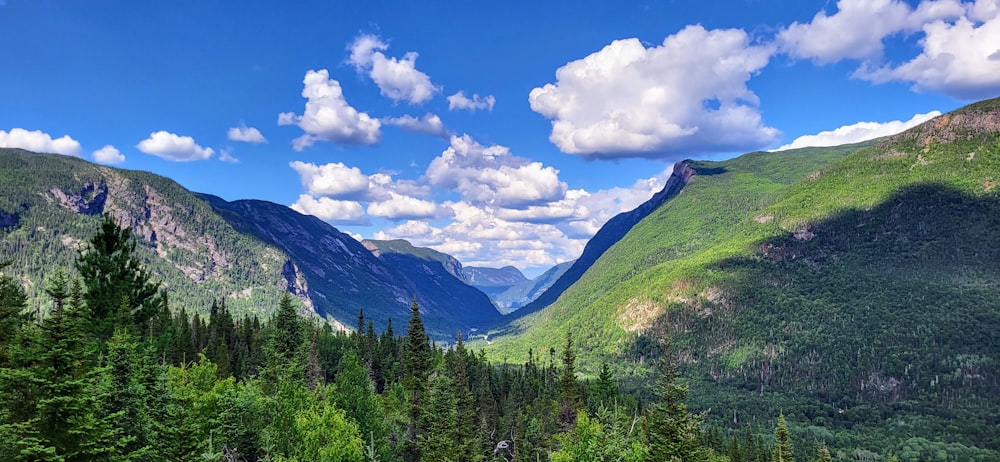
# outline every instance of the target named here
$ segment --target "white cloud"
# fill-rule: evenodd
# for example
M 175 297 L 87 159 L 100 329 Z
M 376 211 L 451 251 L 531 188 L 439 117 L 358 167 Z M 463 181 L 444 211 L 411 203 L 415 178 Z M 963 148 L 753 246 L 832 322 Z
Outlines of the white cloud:
M 264 143 L 267 141 L 259 130 L 253 127 L 248 127 L 242 124 L 240 126 L 229 128 L 227 134 L 229 140 L 236 141 L 254 143 Z
M 661 174 L 635 182 L 632 186 L 591 192 L 580 190 L 568 190 L 563 199 L 548 204 L 532 206 L 522 209 L 510 209 L 487 204 L 462 201 L 443 204 L 455 214 L 444 226 L 434 226 L 424 221 L 410 220 L 375 234 L 375 239 L 405 239 L 419 246 L 426 246 L 453 255 L 465 264 L 495 267 L 513 265 L 522 268 L 543 269 L 560 262 L 577 258 L 588 240 L 608 219 L 621 212 L 633 209 L 661 189 L 671 170 L 670 167 Z
M 959 99 L 972 100 L 997 96 L 1000 92 L 1000 14 L 994 9 L 991 16 L 980 21 L 972 19 L 973 15 L 962 17 L 951 23 L 940 20 L 923 25 L 924 36 L 920 42 L 923 51 L 912 59 L 896 66 L 887 65 L 872 69 L 867 66 L 860 68 L 855 76 L 878 83 L 893 81 L 912 82 L 914 90 L 939 92 Z M 991 14 L 983 11 L 982 15 Z
M 348 144 L 371 145 L 377 143 L 381 136 L 379 120 L 350 106 L 345 99 L 339 82 L 329 78 L 329 73 L 325 68 L 319 71 L 309 70 L 303 80 L 304 88 L 301 94 L 307 100 L 304 113 L 300 115 L 289 113 L 281 113 L 278 117 L 278 125 L 297 125 L 306 133 L 292 141 L 293 147 L 297 152 L 314 144 L 318 140 Z
M 438 157 L 433 160 L 425 173 L 432 186 L 455 190 L 467 201 L 490 204 L 505 207 L 520 208 L 562 199 L 568 187 L 558 177 L 558 170 L 512 155 L 508 148 L 496 145 L 487 147 L 481 145 L 467 135 L 451 137 L 451 145 Z
M 479 110 L 488 110 L 492 111 L 495 103 L 495 97 L 491 95 L 484 97 L 474 93 L 471 99 L 465 96 L 464 91 L 460 91 L 452 95 L 447 97 L 449 105 L 449 110 L 468 110 L 472 111 Z
M 372 216 L 382 217 L 394 220 L 405 219 L 434 218 L 441 215 L 445 212 L 438 204 L 432 201 L 424 200 L 404 195 L 394 192 L 389 192 L 390 198 L 382 201 L 371 203 L 367 209 L 367 213 Z
M 418 56 L 417 52 L 408 52 L 400 59 L 388 57 L 382 52 L 388 49 L 388 45 L 375 35 L 365 34 L 358 37 L 348 48 L 350 52 L 349 62 L 360 73 L 367 73 L 380 89 L 381 94 L 397 102 L 406 101 L 412 104 L 420 104 L 432 98 L 440 89 L 432 84 L 428 75 L 416 69 L 415 62 Z
M 530 91 L 529 100 L 532 109 L 552 120 L 551 142 L 564 152 L 596 158 L 634 157 L 669 158 L 704 152 L 742 151 L 766 145 L 780 136 L 778 130 L 763 125 L 757 106 L 759 98 L 745 86 L 750 78 L 767 64 L 773 51 L 771 47 L 753 45 L 745 31 L 733 29 L 708 31 L 696 24 L 665 38 L 661 46 L 646 48 L 637 38 L 618 40 L 583 59 L 571 62 L 556 70 L 557 82 Z
M 232 155 L 231 149 L 220 149 L 220 155 L 219 160 L 223 162 L 232 163 L 239 163 L 239 159 Z
M 849 59 L 861 62 L 853 76 L 877 83 L 896 81 L 913 83 L 913 90 L 939 92 L 956 98 L 970 100 L 996 96 L 1000 91 L 1000 33 L 1000 2 L 993 0 L 962 1 L 958 0 L 923 0 L 914 7 L 900 0 L 842 0 L 837 3 L 837 11 L 829 15 L 822 10 L 809 23 L 795 23 L 780 32 L 777 37 L 781 50 L 793 57 L 811 59 L 823 64 Z M 918 36 L 919 55 L 899 63 L 885 62 L 884 43 L 887 38 L 895 35 Z
M 342 199 L 348 198 L 357 199 L 364 197 L 369 189 L 369 177 L 363 174 L 358 167 L 349 167 L 342 163 L 330 163 L 319 166 L 315 164 L 298 161 L 294 161 L 289 164 L 301 177 L 303 186 L 308 193 L 314 196 L 324 196 Z
M 180 162 L 206 160 L 210 158 L 214 153 L 213 148 L 206 148 L 198 145 L 192 137 L 188 136 L 181 136 L 164 131 L 160 131 L 151 133 L 150 137 L 139 142 L 136 147 L 141 151 L 167 160 Z
M 13 148 L 19 148 L 38 153 L 55 153 L 73 156 L 79 156 L 81 151 L 81 147 L 80 143 L 67 135 L 54 139 L 48 134 L 38 130 L 30 131 L 20 128 L 13 128 L 8 132 L 0 129 L 0 147 Z
M 773 151 L 778 151 L 808 147 L 836 146 L 864 141 L 891 135 L 901 132 L 941 115 L 940 111 L 932 111 L 925 114 L 917 114 L 907 121 L 896 120 L 882 123 L 876 122 L 861 122 L 844 126 L 828 131 L 823 131 L 814 135 L 806 135 L 796 138 L 792 143 L 784 145 Z
M 370 223 L 360 203 L 353 201 L 347 201 L 331 199 L 327 197 L 321 197 L 317 198 L 306 194 L 301 194 L 295 203 L 289 206 L 294 210 L 307 215 L 312 215 L 317 217 L 332 224 L 343 224 L 366 225 Z
M 93 152 L 92 157 L 96 162 L 104 164 L 119 164 L 125 162 L 126 158 L 118 149 L 111 145 L 107 145 Z
M 439 137 L 445 137 L 449 136 L 449 131 L 444 125 L 439 116 L 431 113 L 426 113 L 422 118 L 417 118 L 409 115 L 405 115 L 401 117 L 391 117 L 382 119 L 382 122 L 388 125 L 398 126 L 409 131 L 426 134 Z

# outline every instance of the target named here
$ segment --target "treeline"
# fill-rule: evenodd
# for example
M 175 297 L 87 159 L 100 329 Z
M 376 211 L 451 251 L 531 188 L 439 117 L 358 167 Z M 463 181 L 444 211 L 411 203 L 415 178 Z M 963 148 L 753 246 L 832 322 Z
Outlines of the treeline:
M 524 365 L 492 364 L 464 347 L 460 334 L 451 348 L 438 348 L 428 340 L 416 302 L 403 337 L 391 327 L 378 334 L 361 312 L 357 330 L 348 334 L 301 317 L 291 296 L 284 296 L 271 319 L 234 318 L 222 302 L 213 304 L 207 318 L 170 308 L 168 298 L 134 256 L 135 244 L 131 234 L 107 217 L 78 259 L 73 279 L 61 271 L 49 277 L 45 290 L 54 307 L 41 319 L 24 312 L 25 294 L 21 284 L 2 267 L 0 277 L 0 461 L 168 461 L 199 460 L 254 461 L 535 461 L 539 460 L 692 461 L 790 461 L 792 447 L 782 419 L 773 446 L 757 435 L 728 436 L 703 430 L 704 414 L 691 414 L 684 403 L 688 389 L 677 382 L 671 361 L 662 361 L 656 403 L 648 406 L 619 391 L 608 366 L 594 380 L 578 380 L 572 336 L 568 335 L 562 352 L 531 353 Z

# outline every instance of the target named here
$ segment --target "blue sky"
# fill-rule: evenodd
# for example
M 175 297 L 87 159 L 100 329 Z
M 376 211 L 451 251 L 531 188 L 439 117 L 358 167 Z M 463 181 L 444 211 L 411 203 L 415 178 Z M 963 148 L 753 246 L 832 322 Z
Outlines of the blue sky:
M 0 145 L 79 156 L 128 169 L 148 170 L 174 179 L 187 188 L 232 200 L 250 198 L 274 201 L 320 217 L 352 235 L 367 238 L 403 238 L 456 255 L 465 265 L 517 266 L 530 275 L 577 256 L 589 238 L 609 217 L 639 204 L 661 188 L 673 162 L 687 158 L 724 159 L 752 150 L 843 143 L 888 134 L 973 101 L 1000 95 L 1000 0 L 677 1 L 644 3 L 571 1 L 533 2 L 161 2 L 0 0 Z

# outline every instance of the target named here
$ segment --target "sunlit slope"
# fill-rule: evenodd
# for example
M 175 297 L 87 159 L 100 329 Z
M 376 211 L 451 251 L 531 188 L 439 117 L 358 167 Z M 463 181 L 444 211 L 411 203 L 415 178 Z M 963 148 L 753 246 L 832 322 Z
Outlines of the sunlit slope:
M 782 410 L 806 437 L 827 439 L 839 447 L 906 449 L 926 444 L 971 461 L 980 449 L 1000 450 L 1000 241 L 1000 99 L 975 104 L 836 159 L 811 157 L 805 152 L 754 153 L 726 162 L 688 162 L 697 173 L 679 195 L 637 225 L 551 306 L 509 328 L 510 337 L 491 337 L 490 354 L 516 359 L 529 349 L 558 348 L 566 332 L 573 332 L 585 370 L 608 361 L 627 377 L 655 355 L 654 339 L 669 334 L 692 387 L 691 402 L 696 409 L 711 409 L 714 422 L 731 426 L 732 420 L 764 424 Z

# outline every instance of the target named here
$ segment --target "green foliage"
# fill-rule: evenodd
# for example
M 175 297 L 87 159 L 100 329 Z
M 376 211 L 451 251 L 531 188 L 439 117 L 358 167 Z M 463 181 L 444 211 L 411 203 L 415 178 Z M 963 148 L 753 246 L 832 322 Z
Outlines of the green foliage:
M 773 462 L 793 462 L 795 461 L 790 434 L 788 430 L 784 415 L 780 413 L 775 431 L 775 436 L 776 444 L 774 450 Z
M 649 448 L 640 440 L 637 429 L 641 427 L 638 416 L 630 418 L 619 413 L 619 409 L 612 411 L 601 409 L 598 417 L 590 418 L 586 412 L 580 411 L 576 418 L 576 425 L 570 430 L 557 436 L 561 448 L 549 456 L 553 462 L 592 461 L 637 462 L 650 460 Z
M 1000 349 L 995 332 L 1000 330 L 999 247 L 987 243 L 1000 242 L 1000 190 L 995 186 L 1000 165 L 1000 136 L 993 128 L 1000 99 L 974 105 L 900 135 L 854 146 L 750 154 L 722 162 L 684 162 L 674 168 L 689 168 L 694 174 L 681 192 L 637 224 L 552 305 L 509 326 L 483 346 L 493 358 L 521 360 L 527 351 L 552 349 L 571 330 L 580 353 L 577 368 L 585 377 L 609 362 L 625 387 L 642 390 L 649 382 L 649 366 L 657 357 L 655 326 L 666 325 L 683 362 L 679 366 L 692 391 L 689 403 L 694 410 L 711 410 L 707 422 L 730 430 L 749 423 L 759 431 L 782 409 L 791 422 L 810 422 L 809 427 L 790 426 L 797 454 L 810 453 L 809 436 L 826 442 L 834 455 L 897 453 L 908 438 L 919 437 L 958 450 L 998 452 L 1000 426 L 992 409 L 1000 408 Z

